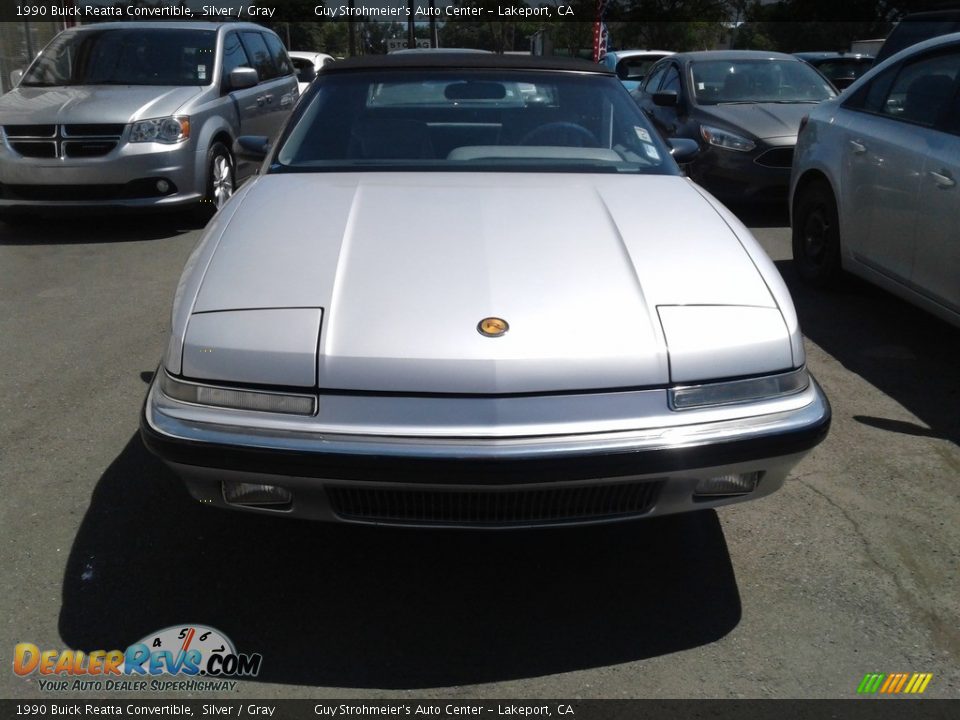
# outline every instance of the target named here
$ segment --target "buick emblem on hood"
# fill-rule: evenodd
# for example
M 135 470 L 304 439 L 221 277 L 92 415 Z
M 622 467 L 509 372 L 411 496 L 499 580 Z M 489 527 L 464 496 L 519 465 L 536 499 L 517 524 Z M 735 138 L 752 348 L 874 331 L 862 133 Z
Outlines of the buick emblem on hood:
M 483 335 L 490 337 L 499 337 L 506 333 L 509 329 L 509 324 L 503 319 L 495 317 L 488 317 L 483 319 L 478 323 L 477 330 Z

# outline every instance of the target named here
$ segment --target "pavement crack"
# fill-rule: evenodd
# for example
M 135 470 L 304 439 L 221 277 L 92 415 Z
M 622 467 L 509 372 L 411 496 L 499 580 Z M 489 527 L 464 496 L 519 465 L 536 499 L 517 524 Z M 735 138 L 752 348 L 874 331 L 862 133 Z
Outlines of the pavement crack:
M 892 581 L 901 600 L 920 616 L 921 620 L 931 633 L 933 641 L 941 645 L 955 658 L 960 658 L 960 635 L 955 628 L 942 620 L 935 612 L 921 604 L 915 593 L 905 586 L 896 572 L 884 565 L 874 553 L 872 544 L 862 530 L 856 519 L 843 507 L 827 494 L 813 485 L 804 478 L 810 475 L 806 474 L 791 478 L 821 498 L 839 513 L 849 524 L 864 547 L 865 555 L 869 562 Z

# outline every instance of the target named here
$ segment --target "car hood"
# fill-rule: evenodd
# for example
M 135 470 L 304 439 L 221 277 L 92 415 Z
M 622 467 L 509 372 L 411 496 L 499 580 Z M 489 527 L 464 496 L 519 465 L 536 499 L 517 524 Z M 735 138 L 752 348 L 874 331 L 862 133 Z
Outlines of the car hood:
M 523 173 L 373 173 L 338 175 L 318 173 L 264 175 L 236 199 L 237 206 L 205 270 L 192 310 L 196 314 L 283 308 L 323 308 L 323 321 L 317 349 L 317 377 L 321 388 L 394 392 L 515 393 L 662 385 L 669 382 L 668 344 L 657 308 L 682 305 L 767 307 L 784 324 L 766 283 L 731 227 L 688 179 L 676 176 L 535 175 Z M 477 326 L 487 316 L 506 319 L 510 330 L 500 337 L 485 337 Z M 776 342 L 790 343 L 785 327 Z
M 84 85 L 55 87 L 19 87 L 0 97 L 0 124 L 21 124 L 94 123 L 125 124 L 135 120 L 162 117 L 174 114 L 188 101 L 200 94 L 202 89 L 196 86 L 180 87 L 154 86 L 120 86 Z
M 736 104 L 701 106 L 702 122 L 709 123 L 711 119 L 716 119 L 729 126 L 742 129 L 754 137 L 761 139 L 767 139 L 789 137 L 795 139 L 798 133 L 801 118 L 817 105 L 810 103 L 752 103 L 750 104 Z

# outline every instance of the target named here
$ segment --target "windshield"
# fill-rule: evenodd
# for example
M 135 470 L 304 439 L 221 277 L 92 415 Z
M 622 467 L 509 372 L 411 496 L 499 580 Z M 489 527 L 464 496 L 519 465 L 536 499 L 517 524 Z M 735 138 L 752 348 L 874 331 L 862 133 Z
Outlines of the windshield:
M 140 28 L 66 32 L 56 37 L 30 67 L 21 82 L 22 86 L 95 85 L 106 84 L 173 86 L 208 85 L 212 82 L 216 35 L 214 31 Z
M 871 68 L 873 64 L 872 59 L 859 58 L 842 58 L 838 59 L 832 59 L 815 62 L 815 67 L 825 76 L 832 81 L 844 80 L 848 79 L 853 80 L 858 78 Z
M 693 62 L 691 68 L 694 94 L 698 104 L 749 103 L 773 102 L 788 103 L 820 102 L 835 96 L 835 92 L 827 81 L 811 67 L 801 60 L 740 60 Z
M 647 173 L 675 174 L 679 172 L 669 153 L 618 80 L 610 76 L 545 71 L 463 70 L 438 69 L 332 73 L 316 81 L 317 91 L 301 109 L 281 147 L 271 171 L 392 170 L 494 170 Z

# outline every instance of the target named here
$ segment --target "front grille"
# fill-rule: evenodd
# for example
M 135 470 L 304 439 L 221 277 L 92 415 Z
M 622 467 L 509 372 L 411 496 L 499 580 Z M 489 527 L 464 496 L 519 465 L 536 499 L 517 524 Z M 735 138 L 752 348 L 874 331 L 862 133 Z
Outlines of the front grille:
M 14 151 L 23 157 L 34 158 L 57 158 L 57 147 L 55 142 L 49 141 L 45 141 L 41 142 L 32 140 L 24 141 L 11 141 L 10 144 Z
M 647 513 L 657 500 L 663 482 L 647 481 L 611 484 L 524 489 L 440 489 L 327 487 L 326 492 L 334 513 L 344 520 L 406 524 L 433 524 L 475 526 L 501 526 L 535 524 L 553 524 L 637 516 Z
M 56 136 L 56 125 L 5 125 L 3 129 L 8 138 L 18 138 L 22 137 L 37 138 L 52 138 Z
M 775 168 L 791 168 L 794 151 L 794 147 L 779 147 L 770 149 L 759 155 L 755 160 L 756 163 L 763 166 Z
M 97 157 L 105 155 L 111 151 L 117 145 L 117 141 L 103 140 L 98 140 L 76 141 L 63 141 L 63 156 L 69 158 L 82 158 Z
M 2 127 L 12 149 L 23 157 L 44 159 L 59 158 L 79 159 L 101 157 L 106 155 L 117 147 L 124 130 L 124 124 L 67 124 L 63 125 L 7 125 Z
M 124 124 L 68 124 L 63 126 L 63 134 L 67 137 L 114 137 L 118 138 L 123 134 Z

